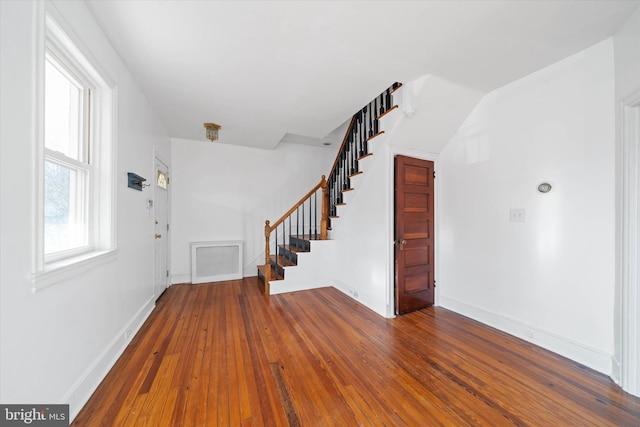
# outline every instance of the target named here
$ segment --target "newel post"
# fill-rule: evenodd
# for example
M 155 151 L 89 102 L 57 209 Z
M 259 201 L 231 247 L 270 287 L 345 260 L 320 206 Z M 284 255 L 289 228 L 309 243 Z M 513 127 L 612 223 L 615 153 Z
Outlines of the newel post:
M 321 179 L 322 197 L 322 202 L 321 223 L 320 240 L 327 240 L 328 236 L 328 227 L 329 205 L 329 201 L 328 188 L 326 178 L 323 174 Z
M 265 236 L 265 270 L 264 274 L 265 284 L 265 293 L 269 295 L 269 282 L 271 278 L 270 251 L 270 236 L 271 230 L 270 225 L 270 221 L 266 219 L 265 224 L 265 232 L 264 230 Z

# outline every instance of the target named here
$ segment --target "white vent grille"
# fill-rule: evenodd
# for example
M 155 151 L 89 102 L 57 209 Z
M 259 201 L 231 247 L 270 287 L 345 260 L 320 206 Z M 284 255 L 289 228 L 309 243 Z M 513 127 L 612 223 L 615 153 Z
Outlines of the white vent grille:
M 224 241 L 222 242 L 195 242 L 191 243 L 191 283 L 199 283 L 241 279 L 243 270 L 243 241 Z

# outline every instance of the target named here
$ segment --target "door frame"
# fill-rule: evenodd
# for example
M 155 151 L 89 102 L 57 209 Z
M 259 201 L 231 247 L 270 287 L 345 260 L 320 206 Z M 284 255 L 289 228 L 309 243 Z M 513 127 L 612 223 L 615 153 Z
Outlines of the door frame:
M 158 161 L 167 167 L 167 175 L 170 181 L 171 173 L 170 163 L 165 159 L 163 155 L 154 150 L 153 161 L 153 207 L 150 211 L 152 216 L 152 231 L 151 236 L 155 235 L 155 226 L 154 222 L 156 217 L 157 205 L 155 202 L 157 189 L 157 170 L 156 165 Z M 167 247 L 166 251 L 167 269 L 171 272 L 171 234 L 169 231 L 166 235 L 167 239 Z M 167 224 L 171 224 L 171 184 L 169 180 L 169 184 L 167 187 L 167 213 Z M 156 269 L 156 262 L 155 251 L 154 249 L 153 274 L 152 273 L 154 294 L 156 299 L 161 295 L 155 296 L 155 287 L 156 279 L 155 275 Z M 165 290 L 172 285 L 171 274 L 168 275 L 167 280 L 167 285 Z
M 616 115 L 620 118 L 618 122 L 616 178 L 616 208 L 617 212 L 616 239 L 616 305 L 614 309 L 614 340 L 615 344 L 613 362 L 612 377 L 624 390 L 633 395 L 640 396 L 640 340 L 637 336 L 640 332 L 640 264 L 637 259 L 640 252 L 640 201 L 640 128 L 640 90 L 619 104 Z
M 437 171 L 438 165 L 437 161 L 439 156 L 437 153 L 427 153 L 401 147 L 387 145 L 387 179 L 388 185 L 387 198 L 388 218 L 389 218 L 387 231 L 388 241 L 387 249 L 388 267 L 387 309 L 385 317 L 390 318 L 396 317 L 395 310 L 395 272 L 394 268 L 395 262 L 395 249 L 393 243 L 395 239 L 395 175 L 394 171 L 395 163 L 395 156 L 401 155 L 418 159 L 432 161 L 434 164 L 434 170 Z M 434 283 L 438 283 L 439 263 L 439 201 L 440 195 L 437 177 L 434 182 Z M 436 284 L 434 291 L 434 302 L 433 306 L 439 306 L 439 288 Z

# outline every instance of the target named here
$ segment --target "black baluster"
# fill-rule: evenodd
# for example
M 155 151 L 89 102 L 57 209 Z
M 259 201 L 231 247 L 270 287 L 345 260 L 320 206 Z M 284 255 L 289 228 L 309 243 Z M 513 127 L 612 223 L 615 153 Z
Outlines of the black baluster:
M 297 236 L 299 235 L 299 208 L 297 208 L 296 211 L 296 237 L 295 241 L 296 251 L 297 251 L 299 247 L 298 244 L 299 240 L 298 242 Z
M 390 110 L 392 106 L 391 103 L 391 90 L 389 89 L 387 89 L 386 94 L 386 111 Z
M 350 148 L 352 155 L 351 171 L 351 175 L 355 174 L 357 171 L 357 145 L 355 133 L 355 128 L 354 130 L 351 134 L 350 144 Z
M 289 226 L 289 232 L 288 237 L 289 243 L 288 241 L 288 246 L 286 246 L 286 241 L 285 244 L 287 251 L 286 253 L 288 254 L 289 261 L 292 261 L 293 253 L 292 255 L 291 246 L 291 241 L 290 243 L 292 229 L 291 226 L 291 216 L 290 214 L 288 218 Z
M 282 261 L 282 266 L 283 278 L 284 276 L 284 267 L 286 264 L 286 259 L 284 255 L 283 251 L 281 251 Z M 283 242 L 287 241 L 286 240 L 286 234 L 285 221 L 283 221 L 282 224 Z M 278 259 L 280 258 L 276 257 L 276 264 L 278 265 L 280 260 Z
M 311 210 L 313 206 L 311 204 L 311 197 L 309 197 L 309 239 L 311 239 L 313 227 L 313 210 Z
M 373 119 L 375 112 L 375 111 L 370 104 L 369 110 L 368 119 L 369 130 L 368 128 L 368 136 L 369 138 L 374 135 L 373 128 Z
M 357 129 L 358 147 L 358 157 L 362 157 L 364 153 L 363 154 L 362 145 L 362 134 L 361 130 L 362 124 L 362 111 L 359 111 L 357 115 L 357 121 L 356 125 Z
M 278 270 L 277 266 L 278 252 L 278 230 L 277 228 L 273 231 L 275 231 L 275 251 L 274 249 L 275 254 L 276 264 L 274 267 L 275 273 L 276 271 L 275 277 L 276 275 L 275 280 L 278 280 Z M 271 260 L 269 260 L 269 264 L 268 268 L 271 268 Z

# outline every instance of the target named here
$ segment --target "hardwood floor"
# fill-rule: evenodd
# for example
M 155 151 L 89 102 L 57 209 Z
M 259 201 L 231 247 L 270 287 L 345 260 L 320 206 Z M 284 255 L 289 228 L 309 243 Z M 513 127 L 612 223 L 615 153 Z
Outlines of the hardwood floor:
M 149 319 L 76 419 L 73 426 L 366 426 L 506 425 L 557 426 L 640 426 L 640 399 L 628 395 L 605 376 L 559 356 L 441 308 L 429 308 L 386 320 L 332 288 L 272 296 L 260 295 L 256 277 L 243 280 L 199 285 L 174 285 L 165 292 Z

